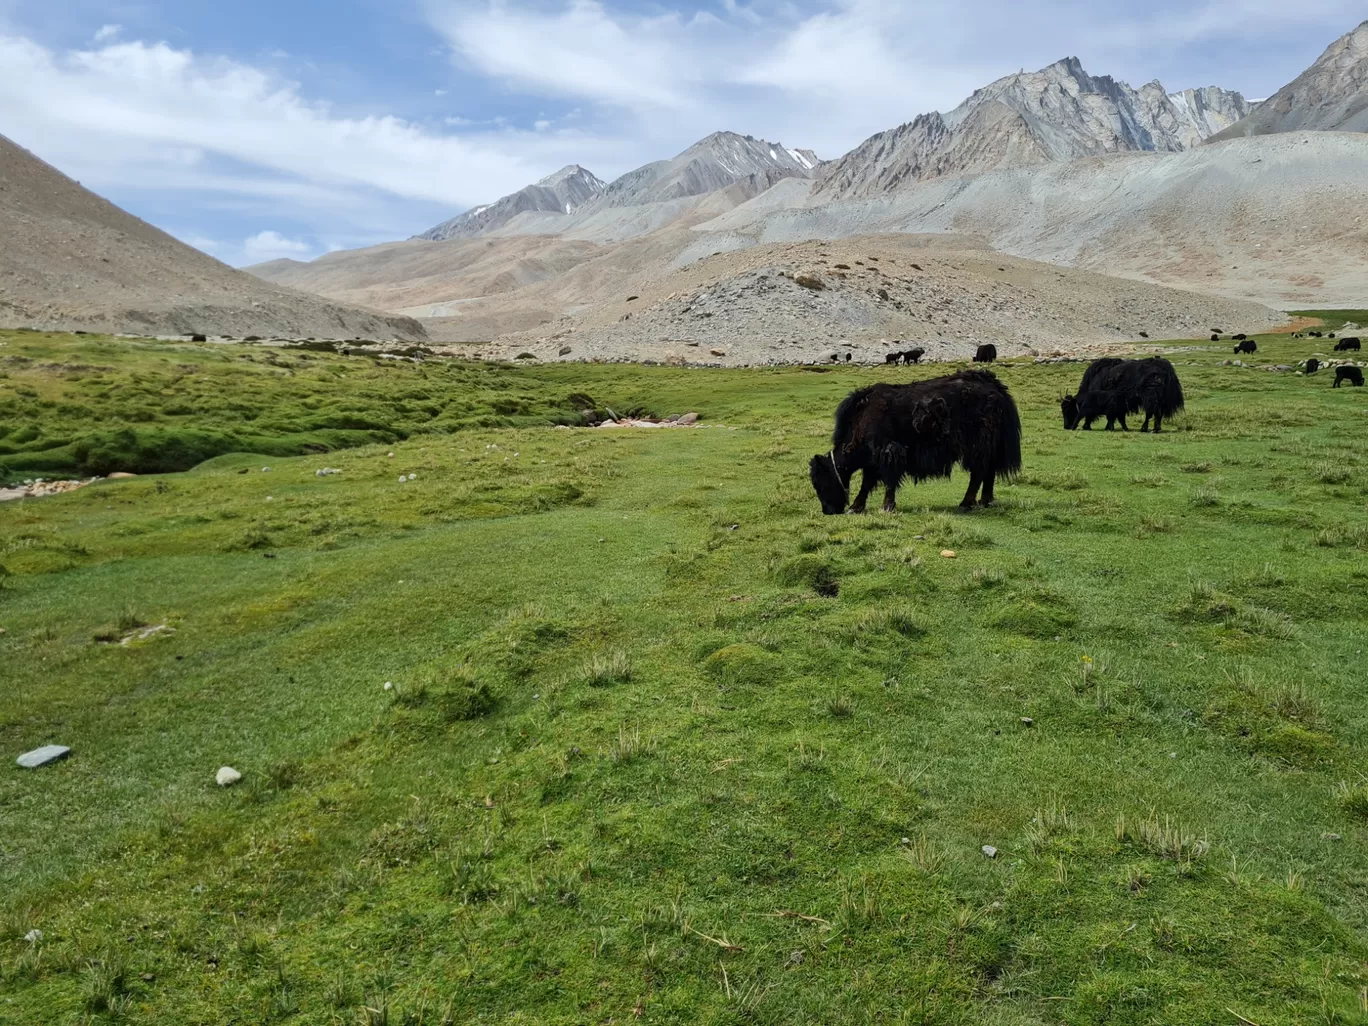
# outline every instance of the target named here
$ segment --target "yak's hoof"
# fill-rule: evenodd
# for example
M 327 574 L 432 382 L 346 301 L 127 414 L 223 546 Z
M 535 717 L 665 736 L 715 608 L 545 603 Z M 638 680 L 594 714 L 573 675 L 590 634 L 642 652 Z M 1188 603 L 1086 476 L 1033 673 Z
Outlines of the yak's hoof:
M 848 510 L 847 515 L 863 515 L 868 511 L 863 507 L 857 508 L 853 507 Z

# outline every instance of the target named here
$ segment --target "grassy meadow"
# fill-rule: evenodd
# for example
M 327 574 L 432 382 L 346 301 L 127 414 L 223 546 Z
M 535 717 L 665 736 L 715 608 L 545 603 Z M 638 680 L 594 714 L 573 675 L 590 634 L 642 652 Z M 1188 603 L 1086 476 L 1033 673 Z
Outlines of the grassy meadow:
M 808 456 L 826 451 L 835 403 L 859 384 L 936 375 L 946 368 L 694 370 L 629 366 L 414 364 L 279 350 L 0 332 L 0 474 L 9 479 L 131 469 L 141 475 L 0 508 L 0 1023 L 361 1024 L 1368 1023 L 1368 708 L 1363 701 L 1368 610 L 1368 389 L 1331 389 L 1332 373 L 1309 377 L 1222 365 L 1231 347 L 1202 344 L 1174 352 L 1188 412 L 1164 434 L 1063 432 L 1056 402 L 1084 367 L 1006 362 L 997 368 L 1024 415 L 1024 473 L 991 510 L 957 514 L 962 478 L 902 490 L 902 513 L 823 518 L 805 476 Z M 695 430 L 572 430 L 585 394 L 603 408 L 703 415 Z M 1300 360 L 1325 343 L 1261 335 L 1257 363 Z M 15 767 L 16 755 L 48 742 L 72 746 L 72 758 L 34 772 Z M 245 774 L 235 788 L 215 786 L 222 765 Z

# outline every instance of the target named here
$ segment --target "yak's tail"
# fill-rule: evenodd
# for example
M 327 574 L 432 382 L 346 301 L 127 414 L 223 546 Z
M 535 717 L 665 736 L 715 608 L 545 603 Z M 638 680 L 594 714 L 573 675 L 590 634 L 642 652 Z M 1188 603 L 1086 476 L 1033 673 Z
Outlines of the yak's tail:
M 1002 407 L 994 454 L 994 471 L 1009 480 L 1017 475 L 1022 468 L 1021 445 L 1022 430 L 1018 409 L 1005 385 L 999 385 Z
M 1185 406 L 1184 396 L 1180 380 L 1170 364 L 1165 377 L 1163 393 L 1163 416 L 1170 417 L 1183 410 Z
M 871 389 L 867 387 L 851 393 L 838 406 L 835 416 L 835 425 L 832 438 L 833 448 L 840 448 L 841 444 L 849 438 L 854 428 L 854 422 L 860 408 Z

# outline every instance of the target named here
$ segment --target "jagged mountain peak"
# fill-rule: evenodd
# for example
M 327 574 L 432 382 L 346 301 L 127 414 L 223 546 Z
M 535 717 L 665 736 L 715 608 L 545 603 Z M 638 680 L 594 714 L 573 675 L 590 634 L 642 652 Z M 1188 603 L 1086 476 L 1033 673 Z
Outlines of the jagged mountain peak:
M 475 237 L 500 228 L 522 213 L 529 211 L 571 214 L 603 193 L 606 184 L 591 172 L 577 164 L 571 164 L 537 182 L 490 204 L 478 206 L 433 228 L 417 237 L 433 241 Z
M 535 184 L 543 188 L 553 189 L 565 182 L 574 179 L 580 179 L 601 189 L 606 184 L 591 172 L 577 164 L 570 164 Z
M 899 127 L 872 137 L 848 155 L 822 168 L 816 190 L 831 196 L 869 196 L 930 178 L 975 174 L 998 169 L 1121 151 L 1182 151 L 1244 117 L 1251 107 L 1240 94 L 1213 87 L 1171 95 L 1156 80 L 1137 90 L 1107 75 L 1091 76 L 1078 58 L 1071 55 L 1034 72 L 1018 71 L 979 89 L 951 112 L 924 114 Z

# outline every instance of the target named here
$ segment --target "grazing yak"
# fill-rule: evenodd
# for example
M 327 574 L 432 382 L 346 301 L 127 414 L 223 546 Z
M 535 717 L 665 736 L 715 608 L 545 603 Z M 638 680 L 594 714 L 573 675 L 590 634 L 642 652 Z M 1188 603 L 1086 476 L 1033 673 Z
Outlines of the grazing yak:
M 1317 373 L 1320 367 L 1320 363 L 1318 359 L 1314 358 L 1309 358 L 1305 364 L 1305 373 L 1309 375 Z
M 1339 388 L 1343 382 L 1347 380 L 1356 387 L 1362 387 L 1364 379 L 1362 371 L 1359 367 L 1351 365 L 1342 365 L 1335 368 L 1336 376 L 1332 388 Z
M 812 457 L 809 476 L 826 515 L 844 513 L 849 501 L 849 490 L 855 471 L 863 471 L 861 486 L 849 512 L 864 513 L 869 494 L 881 481 L 885 488 L 884 511 L 896 511 L 896 491 L 906 477 L 916 483 L 931 478 L 948 478 L 957 461 L 971 478 L 960 508 L 972 509 L 982 486 L 982 506 L 992 505 L 996 477 L 1012 478 L 1021 467 L 1021 429 L 1018 411 L 1007 389 L 990 371 L 970 368 L 948 376 L 903 385 L 877 384 L 851 393 L 836 410 L 832 452 Z
M 901 353 L 904 364 L 909 365 L 918 364 L 926 352 L 923 348 L 918 347 Z
M 886 354 L 885 360 L 887 365 L 896 365 L 901 361 L 903 354 L 900 352 L 891 352 Z
M 1151 420 L 1155 434 L 1162 430 L 1162 421 L 1173 416 L 1185 407 L 1181 384 L 1171 363 L 1160 357 L 1131 360 L 1108 357 L 1094 361 L 1085 372 L 1076 396 L 1065 395 L 1060 402 L 1065 430 L 1074 430 L 1081 422 L 1085 430 L 1090 430 L 1092 421 L 1104 416 L 1107 421 L 1106 430 L 1112 430 L 1118 421 L 1123 431 L 1127 431 L 1126 416 L 1142 410 L 1146 413 L 1141 432 L 1149 432 Z
M 995 361 L 998 354 L 994 344 L 983 344 L 977 347 L 977 350 L 972 362 L 979 363 L 991 363 Z
M 1212 334 L 1210 340 L 1212 342 L 1219 342 L 1220 338 L 1219 334 Z
M 1247 339 L 1247 335 L 1244 333 L 1240 333 L 1232 336 L 1232 340 L 1239 342 L 1243 341 Z
M 1357 337 L 1347 337 L 1338 341 L 1333 351 L 1361 351 L 1361 340 Z
M 1253 353 L 1257 351 L 1257 343 L 1252 340 L 1245 340 L 1239 342 L 1234 348 L 1233 352 L 1238 353 Z

